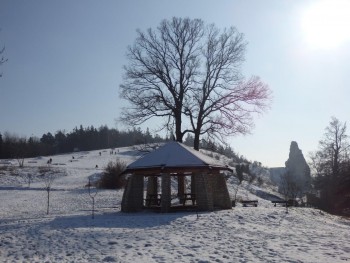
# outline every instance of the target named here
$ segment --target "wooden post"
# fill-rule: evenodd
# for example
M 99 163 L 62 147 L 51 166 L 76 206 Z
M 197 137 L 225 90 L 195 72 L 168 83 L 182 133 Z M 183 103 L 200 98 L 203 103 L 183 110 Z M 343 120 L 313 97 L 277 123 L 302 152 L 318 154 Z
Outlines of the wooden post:
M 157 176 L 148 176 L 147 190 L 147 194 L 148 196 L 150 195 L 154 195 L 158 193 L 158 180 Z
M 180 199 L 184 198 L 185 188 L 185 176 L 183 175 L 179 175 L 177 176 L 178 182 L 178 195 L 179 199 Z
M 191 192 L 192 194 L 196 194 L 196 177 L 193 173 L 193 175 L 191 175 Z

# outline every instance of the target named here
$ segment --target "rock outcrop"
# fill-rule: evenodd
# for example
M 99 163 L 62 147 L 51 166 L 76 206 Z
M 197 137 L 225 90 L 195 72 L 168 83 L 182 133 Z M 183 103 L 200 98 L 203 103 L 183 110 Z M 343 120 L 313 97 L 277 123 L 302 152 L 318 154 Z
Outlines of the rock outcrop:
M 300 192 L 303 193 L 307 192 L 310 189 L 311 185 L 311 180 L 310 169 L 303 155 L 301 150 L 299 148 L 297 142 L 293 141 L 292 141 L 290 146 L 289 159 L 285 162 L 286 170 L 286 171 L 292 179 L 298 186 L 299 189 L 300 187 Z

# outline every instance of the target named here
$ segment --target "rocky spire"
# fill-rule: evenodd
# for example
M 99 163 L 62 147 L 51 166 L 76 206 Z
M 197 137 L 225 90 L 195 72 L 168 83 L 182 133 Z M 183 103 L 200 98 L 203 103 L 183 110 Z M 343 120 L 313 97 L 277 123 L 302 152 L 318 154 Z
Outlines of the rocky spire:
M 286 170 L 294 181 L 298 184 L 302 191 L 303 192 L 307 191 L 310 188 L 311 184 L 311 180 L 310 169 L 303 155 L 301 150 L 299 148 L 297 142 L 293 141 L 292 140 L 290 147 L 289 157 L 287 161 L 285 162 Z

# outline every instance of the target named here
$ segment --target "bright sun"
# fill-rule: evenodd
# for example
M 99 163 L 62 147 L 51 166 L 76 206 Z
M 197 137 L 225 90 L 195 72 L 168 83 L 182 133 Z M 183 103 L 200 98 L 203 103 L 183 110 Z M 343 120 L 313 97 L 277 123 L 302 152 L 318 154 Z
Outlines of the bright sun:
M 334 49 L 344 44 L 350 40 L 350 1 L 346 0 L 322 0 L 320 1 L 314 1 L 311 5 L 306 8 L 302 14 L 302 29 L 304 32 L 306 41 L 310 48 L 325 49 Z

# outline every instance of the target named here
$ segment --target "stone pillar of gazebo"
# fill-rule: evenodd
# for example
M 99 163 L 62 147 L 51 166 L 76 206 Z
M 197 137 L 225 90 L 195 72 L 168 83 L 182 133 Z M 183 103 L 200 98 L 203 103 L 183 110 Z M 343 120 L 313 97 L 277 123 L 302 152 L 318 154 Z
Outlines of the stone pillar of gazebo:
M 142 175 L 138 175 L 132 174 L 129 178 L 125 189 L 123 195 L 121 206 L 121 211 L 124 212 L 134 212 L 142 210 L 143 206 L 143 194 L 144 176 Z
M 224 209 L 231 209 L 232 207 L 232 202 L 231 202 L 226 182 L 224 175 L 218 172 L 212 175 L 211 178 L 213 189 L 213 201 L 214 207 L 218 207 Z
M 212 211 L 214 207 L 213 204 L 213 198 L 212 185 L 209 180 L 209 175 L 206 173 L 197 173 L 194 175 L 195 183 L 196 188 L 195 186 L 196 199 L 198 210 L 203 211 Z
M 168 212 L 169 212 L 171 204 L 171 185 L 170 174 L 162 174 L 161 179 L 161 186 L 162 190 L 161 201 L 161 212 L 167 213 Z

